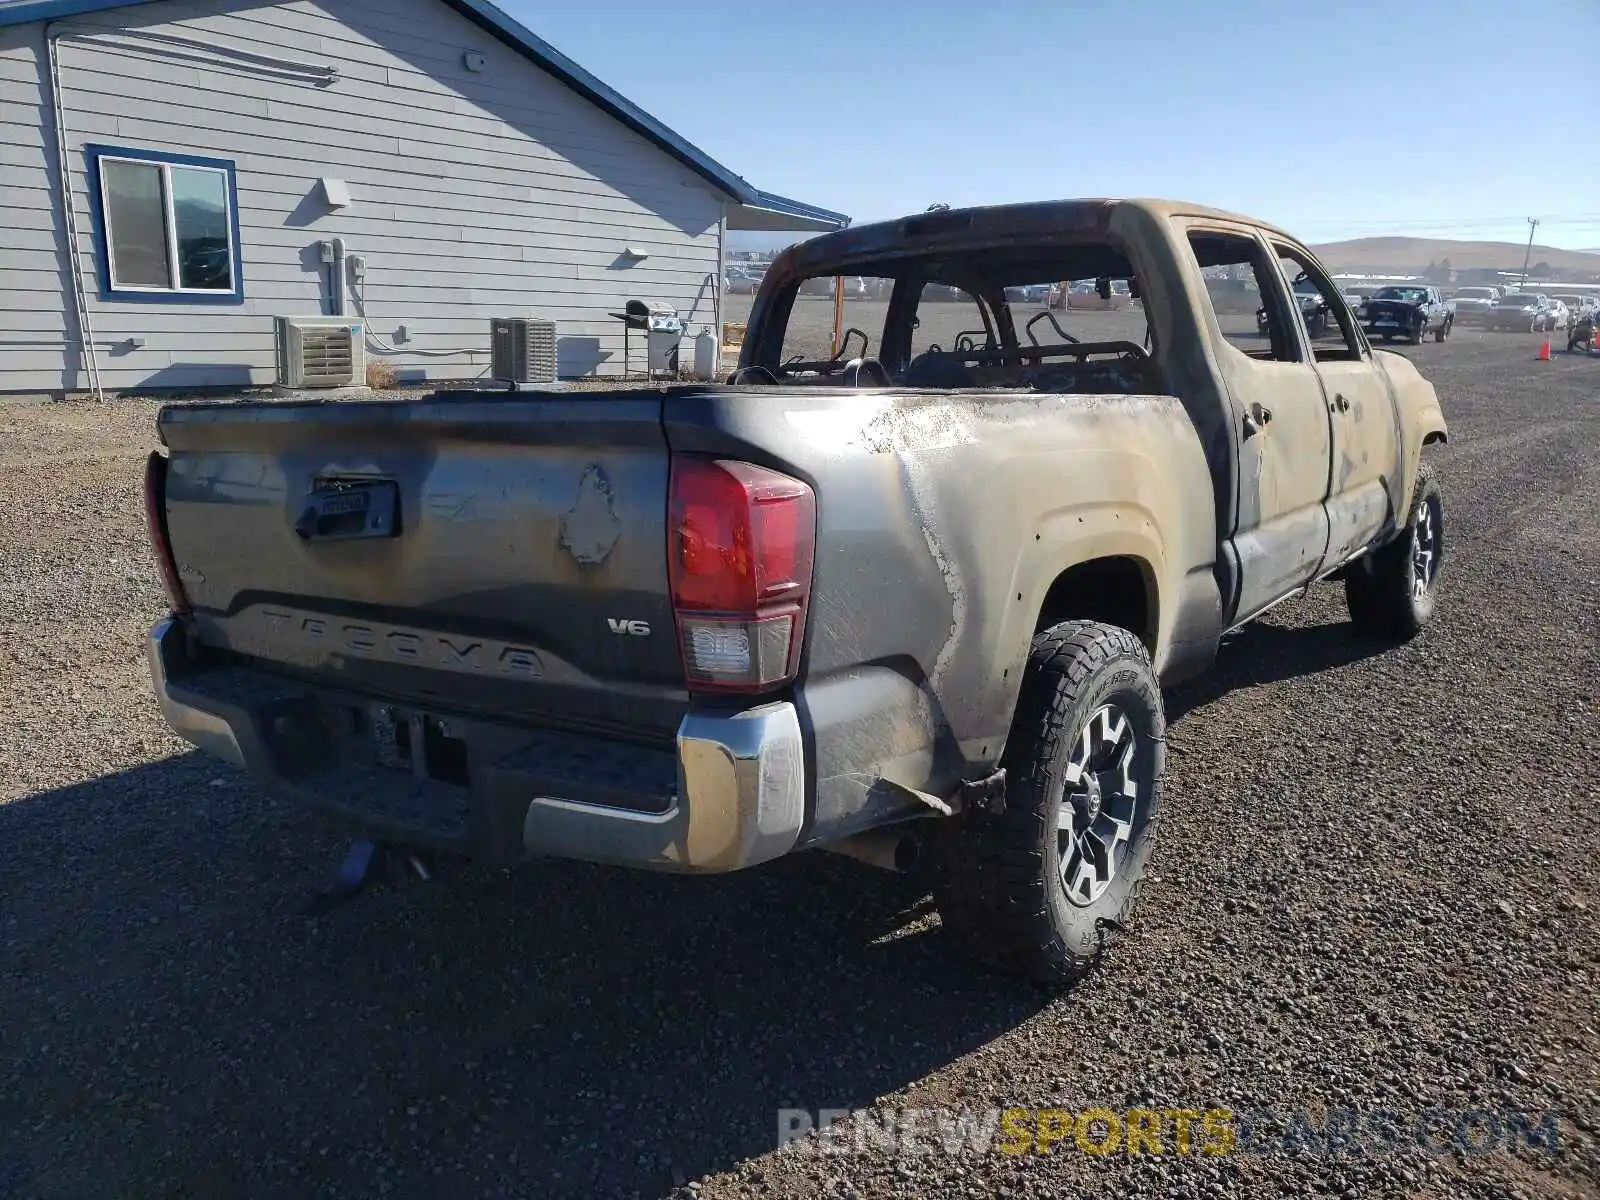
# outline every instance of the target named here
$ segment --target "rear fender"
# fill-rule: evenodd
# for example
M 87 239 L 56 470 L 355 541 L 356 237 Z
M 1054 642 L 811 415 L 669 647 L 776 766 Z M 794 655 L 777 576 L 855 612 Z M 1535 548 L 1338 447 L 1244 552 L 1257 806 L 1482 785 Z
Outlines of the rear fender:
M 1073 568 L 1102 559 L 1129 558 L 1138 565 L 1146 583 L 1145 618 L 1133 631 L 1143 639 L 1158 667 L 1167 647 L 1168 633 L 1176 621 L 1167 608 L 1180 589 L 1163 585 L 1168 571 L 1168 556 L 1153 514 L 1133 503 L 1086 503 L 1044 514 L 1034 529 L 1034 536 L 1016 566 L 989 682 L 987 711 L 1006 714 L 1007 724 L 1018 703 L 1023 672 L 1046 599 L 1057 578 Z M 999 744 L 989 744 L 985 757 L 997 762 L 1003 751 L 1003 735 Z

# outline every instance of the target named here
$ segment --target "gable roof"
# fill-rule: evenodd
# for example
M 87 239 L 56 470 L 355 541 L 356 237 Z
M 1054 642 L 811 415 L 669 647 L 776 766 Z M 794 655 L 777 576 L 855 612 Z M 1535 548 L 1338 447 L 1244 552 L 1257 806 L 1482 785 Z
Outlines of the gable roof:
M 487 0 L 439 0 L 491 35 L 512 48 L 574 91 L 652 143 L 739 204 L 743 212 L 730 215 L 730 227 L 751 229 L 837 229 L 849 225 L 848 216 L 759 190 L 575 63 Z M 137 7 L 155 0 L 11 0 L 0 4 L 0 27 L 52 20 L 126 7 Z

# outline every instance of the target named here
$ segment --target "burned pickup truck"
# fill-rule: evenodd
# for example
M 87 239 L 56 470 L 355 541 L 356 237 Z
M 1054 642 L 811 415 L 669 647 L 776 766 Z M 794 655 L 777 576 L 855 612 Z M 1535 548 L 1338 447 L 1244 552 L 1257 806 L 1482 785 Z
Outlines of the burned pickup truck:
M 1149 858 L 1163 792 L 1163 686 L 1206 669 L 1224 633 L 1322 580 L 1342 579 L 1357 634 L 1407 638 L 1430 618 L 1445 544 L 1440 493 L 1422 450 L 1447 435 L 1436 393 L 1404 358 L 1372 349 L 1320 264 L 1288 234 L 1239 216 L 1171 202 L 1086 200 L 927 213 L 816 238 L 782 254 L 761 282 L 739 367 L 725 384 L 574 394 L 442 392 L 407 401 L 187 403 L 165 407 L 148 473 L 148 515 L 173 610 L 149 635 L 155 687 L 173 729 L 274 789 L 346 815 L 376 839 L 506 862 L 555 855 L 680 872 L 730 872 L 813 847 L 926 871 L 947 931 L 981 961 L 1044 981 L 1073 978 L 1125 924 Z M 1105 311 L 1013 311 L 1005 291 L 1048 278 L 1122 284 L 1139 304 Z M 796 301 L 808 280 L 844 275 L 882 282 L 848 304 L 837 346 L 831 308 Z M 1207 280 L 1251 276 L 1269 320 L 1214 312 Z M 1323 294 L 1330 321 L 1313 337 L 1290 283 L 1303 275 Z

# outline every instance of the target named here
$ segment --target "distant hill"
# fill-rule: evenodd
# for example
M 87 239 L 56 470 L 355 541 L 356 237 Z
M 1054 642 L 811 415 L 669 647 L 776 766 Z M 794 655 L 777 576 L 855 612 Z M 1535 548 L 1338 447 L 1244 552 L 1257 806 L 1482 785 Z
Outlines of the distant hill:
M 1418 271 L 1447 257 L 1455 270 L 1488 268 L 1514 270 L 1521 268 L 1527 248 L 1525 243 L 1475 241 L 1398 237 L 1371 237 L 1324 244 L 1311 248 L 1332 271 Z M 1600 272 L 1600 253 L 1559 249 L 1535 244 L 1532 249 L 1531 263 L 1545 262 L 1555 269 Z

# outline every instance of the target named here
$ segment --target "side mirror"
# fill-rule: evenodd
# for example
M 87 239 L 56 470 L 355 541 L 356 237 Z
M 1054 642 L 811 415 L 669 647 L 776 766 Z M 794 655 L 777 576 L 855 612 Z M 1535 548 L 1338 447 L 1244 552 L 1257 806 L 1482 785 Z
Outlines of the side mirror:
M 1099 297 L 1103 300 L 1109 301 L 1112 296 L 1111 280 L 1106 277 L 1101 277 L 1096 280 L 1096 291 Z

